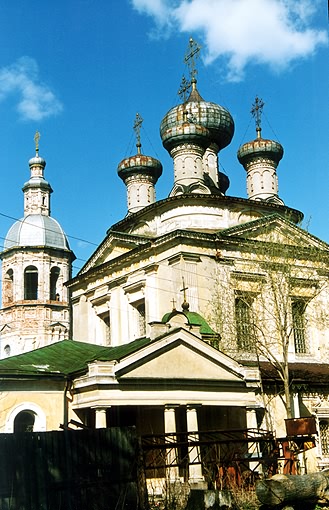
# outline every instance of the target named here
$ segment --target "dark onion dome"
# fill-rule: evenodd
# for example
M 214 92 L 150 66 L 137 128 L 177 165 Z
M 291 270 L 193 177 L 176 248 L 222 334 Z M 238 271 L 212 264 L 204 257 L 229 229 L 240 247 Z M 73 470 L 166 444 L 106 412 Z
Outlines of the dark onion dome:
M 151 176 L 156 180 L 161 176 L 162 172 L 162 165 L 160 161 L 155 158 L 141 154 L 137 154 L 135 155 L 124 159 L 119 163 L 118 168 L 118 174 L 120 178 L 124 181 L 131 175 L 138 173 L 140 173 Z
M 237 155 L 239 162 L 244 166 L 257 157 L 265 157 L 273 161 L 278 164 L 283 156 L 283 148 L 281 144 L 273 140 L 264 139 L 259 137 L 254 140 L 246 143 L 241 146 L 238 150 Z
M 219 171 L 218 174 L 218 187 L 220 191 L 224 194 L 225 194 L 230 185 L 230 182 L 228 176 L 222 172 Z
M 200 95 L 196 87 L 196 81 L 193 79 L 191 93 L 187 101 L 172 108 L 164 117 L 160 126 L 160 133 L 164 147 L 168 150 L 182 142 L 191 141 L 199 142 L 203 146 L 207 146 L 213 142 L 221 149 L 225 147 L 231 142 L 234 132 L 234 122 L 232 117 L 226 109 L 215 103 L 205 101 Z
M 70 250 L 67 239 L 63 230 L 56 220 L 48 216 L 40 214 L 29 214 L 20 220 L 16 221 L 10 228 L 6 236 L 4 243 L 4 250 L 20 247 L 49 247 L 64 250 Z

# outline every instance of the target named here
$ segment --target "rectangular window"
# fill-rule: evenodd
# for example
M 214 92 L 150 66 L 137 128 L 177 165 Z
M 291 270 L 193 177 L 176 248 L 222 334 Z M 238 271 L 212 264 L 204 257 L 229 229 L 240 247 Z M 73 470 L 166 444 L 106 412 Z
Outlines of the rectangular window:
M 140 303 L 136 308 L 138 315 L 138 327 L 139 335 L 140 337 L 145 336 L 146 332 L 146 320 L 145 307 L 145 303 Z
M 305 311 L 306 305 L 305 301 L 301 300 L 294 300 L 292 303 L 292 322 L 294 339 L 295 351 L 297 353 L 302 354 L 307 352 L 306 338 L 305 331 Z
M 253 347 L 255 339 L 255 335 L 254 326 L 252 320 L 252 299 L 248 296 L 240 296 L 235 298 L 235 318 L 236 330 L 237 342 L 238 348 L 249 351 L 253 350 Z
M 99 317 L 102 321 L 103 331 L 102 330 L 104 345 L 111 345 L 111 331 L 110 316 L 110 312 L 109 310 L 100 314 L 99 313 Z

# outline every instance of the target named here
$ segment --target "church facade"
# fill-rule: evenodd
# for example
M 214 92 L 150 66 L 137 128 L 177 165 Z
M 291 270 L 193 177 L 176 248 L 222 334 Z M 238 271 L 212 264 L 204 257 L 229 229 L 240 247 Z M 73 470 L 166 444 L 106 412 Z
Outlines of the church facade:
M 70 265 L 73 257 L 62 230 L 54 222 L 48 230 L 55 239 L 37 240 L 34 235 L 23 236 L 25 223 L 34 228 L 37 220 L 50 220 L 48 203 L 50 188 L 43 177 L 44 161 L 38 155 L 30 161 L 31 179 L 24 187 L 26 216 L 8 232 L 3 253 L 3 291 L 0 374 L 5 388 L 4 405 L 0 415 L 0 430 L 10 432 L 24 428 L 26 422 L 34 430 L 54 430 L 70 424 L 92 427 L 135 425 L 140 434 L 196 434 L 200 431 L 223 430 L 271 430 L 278 437 L 286 436 L 285 419 L 313 418 L 320 439 L 313 448 L 300 454 L 303 471 L 315 470 L 329 465 L 329 406 L 328 245 L 299 227 L 302 213 L 285 205 L 278 193 L 277 167 L 284 153 L 280 143 L 262 137 L 260 118 L 261 102 L 255 101 L 256 138 L 240 147 L 238 157 L 246 172 L 248 198 L 228 196 L 229 179 L 219 171 L 219 152 L 230 144 L 234 131 L 234 121 L 226 109 L 202 98 L 192 74 L 190 96 L 166 114 L 161 123 L 160 131 L 164 147 L 172 156 L 174 173 L 173 186 L 168 198 L 156 202 L 155 185 L 162 172 L 162 165 L 156 158 L 142 154 L 139 132 L 140 118 L 136 119 L 137 154 L 118 163 L 118 174 L 127 187 L 127 216 L 109 228 L 103 241 L 75 277 L 70 278 Z M 191 461 L 189 475 L 191 482 L 204 480 L 202 463 Z M 72 312 L 70 338 L 68 294 Z M 30 321 L 30 314 L 36 314 L 35 322 Z M 11 355 L 5 358 L 7 344 Z M 38 334 L 37 344 L 30 339 Z

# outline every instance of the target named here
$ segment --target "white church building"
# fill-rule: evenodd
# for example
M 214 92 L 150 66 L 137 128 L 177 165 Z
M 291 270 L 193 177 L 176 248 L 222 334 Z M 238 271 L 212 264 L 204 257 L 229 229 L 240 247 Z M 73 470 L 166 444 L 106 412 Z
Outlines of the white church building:
M 31 177 L 24 187 L 24 217 L 8 230 L 2 254 L 2 308 L 0 312 L 0 375 L 4 390 L 0 415 L 0 431 L 31 430 L 57 430 L 68 425 L 95 427 L 135 425 L 139 434 L 172 434 L 219 430 L 270 430 L 277 438 L 286 436 L 285 419 L 313 418 L 318 438 L 308 451 L 301 446 L 300 463 L 305 473 L 329 465 L 329 337 L 328 320 L 329 298 L 329 246 L 301 228 L 302 213 L 284 204 L 278 192 L 277 168 L 283 156 L 283 147 L 276 141 L 263 138 L 260 118 L 262 102 L 255 99 L 256 137 L 239 148 L 238 157 L 246 172 L 247 198 L 229 196 L 229 178 L 219 171 L 219 153 L 230 144 L 234 131 L 234 119 L 224 107 L 202 99 L 192 72 L 189 97 L 180 104 L 170 109 L 161 122 L 160 132 L 163 144 L 173 160 L 173 185 L 168 198 L 156 201 L 155 186 L 163 171 L 160 161 L 142 153 L 139 128 L 141 119 L 136 118 L 137 154 L 120 161 L 117 174 L 125 183 L 127 195 L 127 215 L 108 229 L 104 239 L 75 277 L 71 278 L 71 264 L 74 257 L 61 226 L 50 216 L 50 186 L 44 177 L 45 160 L 37 154 L 29 162 Z M 190 461 L 189 480 L 200 481 L 206 477 L 201 463 Z

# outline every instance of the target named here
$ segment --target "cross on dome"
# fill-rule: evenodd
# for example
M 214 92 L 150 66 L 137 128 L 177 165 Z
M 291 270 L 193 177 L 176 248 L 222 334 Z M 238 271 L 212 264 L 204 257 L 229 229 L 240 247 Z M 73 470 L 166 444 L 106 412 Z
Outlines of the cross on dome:
M 135 132 L 136 136 L 136 145 L 138 153 L 139 155 L 141 152 L 141 143 L 140 132 L 143 121 L 143 119 L 139 113 L 136 113 L 136 117 L 134 123 L 133 128 Z
M 35 147 L 36 151 L 36 155 L 38 155 L 39 149 L 39 145 L 40 135 L 41 137 L 40 132 L 37 131 L 39 130 L 37 130 L 34 136 Z
M 190 78 L 190 82 L 195 81 L 197 72 L 196 65 L 196 60 L 199 56 L 199 53 L 202 47 L 195 42 L 192 37 L 189 40 L 189 44 L 187 52 L 184 58 L 184 62 L 187 64 L 189 72 Z
M 182 308 L 184 311 L 188 311 L 189 309 L 189 304 L 186 299 L 186 290 L 188 290 L 188 287 L 186 286 L 185 285 L 184 277 L 182 277 L 183 288 L 179 291 L 183 292 L 183 299 Z
M 261 139 L 261 118 L 263 110 L 264 104 L 265 104 L 262 99 L 258 98 L 258 96 L 256 96 L 255 101 L 252 106 L 251 112 L 254 118 L 255 118 L 257 137 Z

